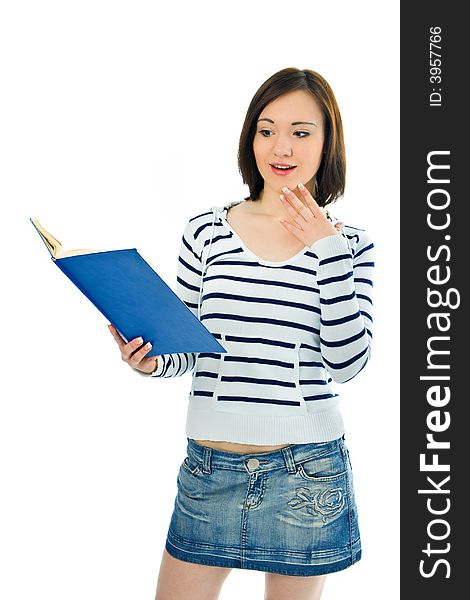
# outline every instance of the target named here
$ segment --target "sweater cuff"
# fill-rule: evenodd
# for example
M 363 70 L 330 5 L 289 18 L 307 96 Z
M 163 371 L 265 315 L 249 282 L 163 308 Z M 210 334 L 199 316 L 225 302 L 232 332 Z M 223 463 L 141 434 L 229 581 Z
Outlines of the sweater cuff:
M 157 357 L 158 364 L 156 370 L 151 373 L 151 377 L 156 377 L 161 376 L 162 373 L 165 367 L 165 361 L 162 354 Z
M 343 233 L 339 233 L 331 235 L 322 238 L 309 247 L 316 254 L 319 259 L 327 258 L 347 253 L 351 255 L 351 250 L 347 239 Z
M 134 368 L 133 369 L 135 372 L 144 377 L 153 377 L 161 375 L 162 370 L 163 371 L 165 364 L 164 360 L 163 360 L 162 356 L 158 356 L 157 369 L 150 373 L 146 373 Z

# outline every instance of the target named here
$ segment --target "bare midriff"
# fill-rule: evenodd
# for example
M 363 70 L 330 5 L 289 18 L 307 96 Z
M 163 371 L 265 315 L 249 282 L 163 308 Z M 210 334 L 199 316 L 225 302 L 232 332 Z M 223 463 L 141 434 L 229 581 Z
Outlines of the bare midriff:
M 211 448 L 228 452 L 245 454 L 246 453 L 268 452 L 276 450 L 289 445 L 288 444 L 268 446 L 248 445 L 223 441 L 203 440 L 199 440 L 193 439 L 193 441 L 201 445 L 207 446 Z

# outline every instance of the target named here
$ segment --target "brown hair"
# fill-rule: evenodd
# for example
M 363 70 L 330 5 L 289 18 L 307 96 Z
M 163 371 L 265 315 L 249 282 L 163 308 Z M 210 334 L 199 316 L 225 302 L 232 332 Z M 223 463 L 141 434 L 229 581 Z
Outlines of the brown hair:
M 264 181 L 257 167 L 253 149 L 253 140 L 255 135 L 258 117 L 267 104 L 286 93 L 297 90 L 304 90 L 312 94 L 320 106 L 325 120 L 325 137 L 322 160 L 316 175 L 316 191 L 315 200 L 321 207 L 332 203 L 344 194 L 346 164 L 342 122 L 340 112 L 333 92 L 329 84 L 320 74 L 308 69 L 301 70 L 293 67 L 288 67 L 277 72 L 267 79 L 257 91 L 251 101 L 247 111 L 240 137 L 238 153 L 238 167 L 244 183 L 248 185 L 250 194 L 245 200 L 257 200 L 264 186 Z

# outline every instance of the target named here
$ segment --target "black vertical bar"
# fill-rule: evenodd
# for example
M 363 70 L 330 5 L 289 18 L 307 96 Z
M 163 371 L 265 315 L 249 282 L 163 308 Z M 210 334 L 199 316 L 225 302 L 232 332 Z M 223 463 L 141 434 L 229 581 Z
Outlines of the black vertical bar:
M 470 396 L 464 377 L 470 370 L 468 295 L 468 278 L 470 274 L 470 228 L 464 217 L 469 201 L 469 192 L 464 187 L 465 178 L 470 172 L 470 148 L 467 135 L 470 110 L 464 93 L 469 81 L 468 24 L 458 3 L 429 1 L 425 3 L 401 2 L 401 86 L 400 127 L 401 205 L 401 506 L 401 598 L 452 599 L 469 595 L 465 574 L 470 571 L 467 564 L 470 553 L 463 543 L 468 535 L 470 499 L 466 483 L 470 481 L 466 440 L 467 414 Z

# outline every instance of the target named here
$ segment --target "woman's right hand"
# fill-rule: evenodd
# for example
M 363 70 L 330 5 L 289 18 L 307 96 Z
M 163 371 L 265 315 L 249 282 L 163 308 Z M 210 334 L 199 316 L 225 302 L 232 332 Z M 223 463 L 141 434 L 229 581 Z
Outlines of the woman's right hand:
M 122 360 L 129 364 L 132 368 L 147 374 L 150 374 L 156 370 L 158 363 L 158 357 L 144 357 L 150 351 L 151 347 L 150 343 L 143 345 L 143 338 L 135 338 L 127 343 L 124 340 L 112 324 L 108 324 L 108 328 L 119 346 Z

